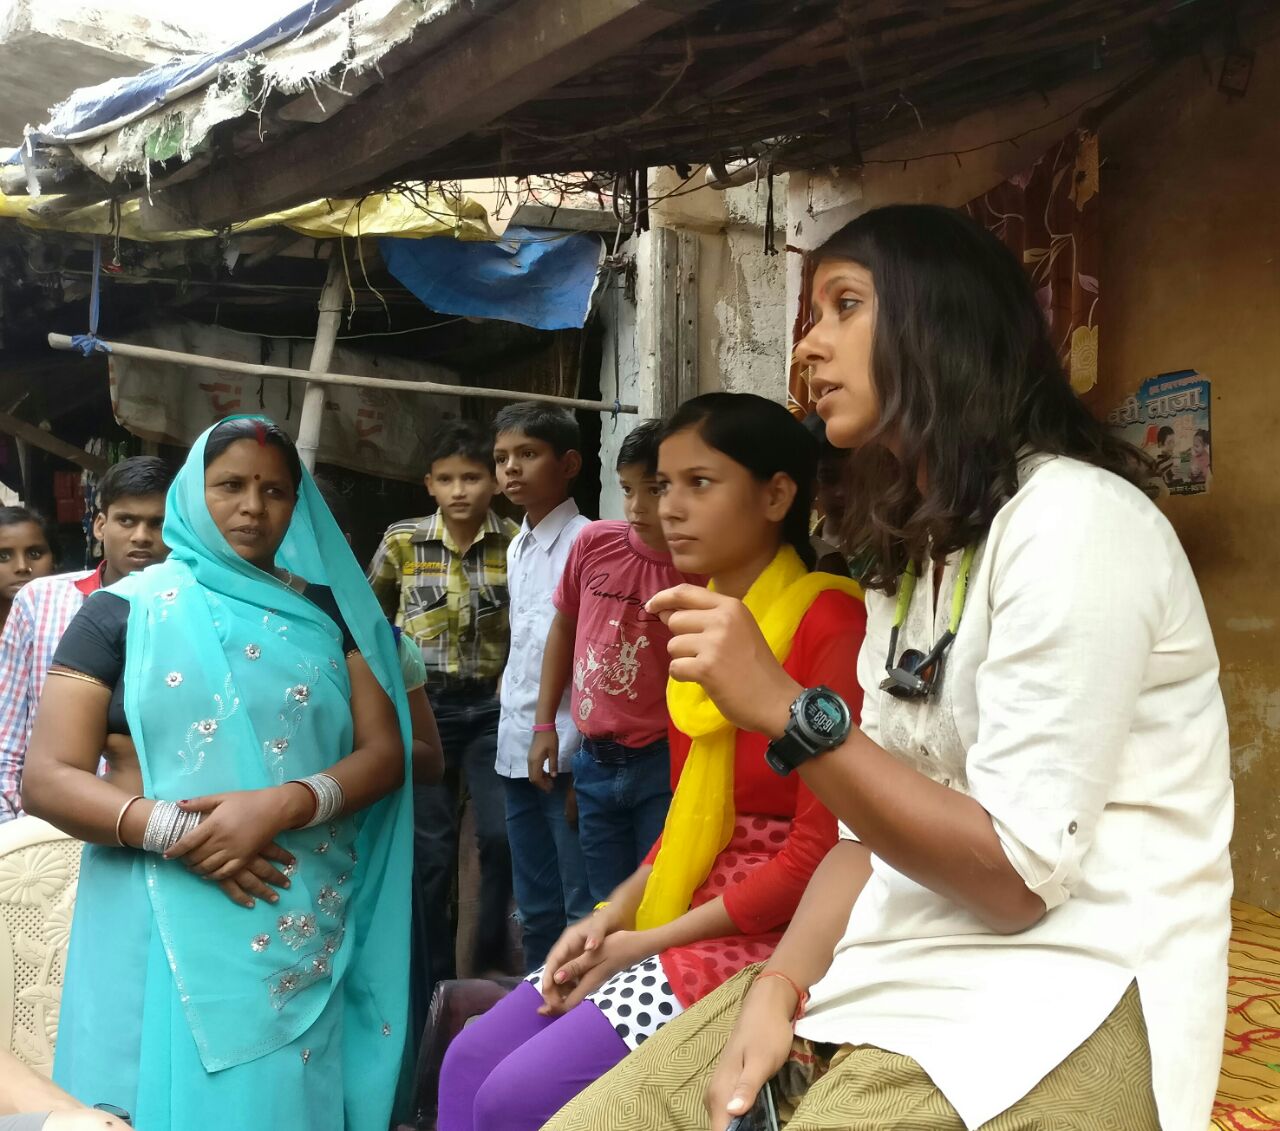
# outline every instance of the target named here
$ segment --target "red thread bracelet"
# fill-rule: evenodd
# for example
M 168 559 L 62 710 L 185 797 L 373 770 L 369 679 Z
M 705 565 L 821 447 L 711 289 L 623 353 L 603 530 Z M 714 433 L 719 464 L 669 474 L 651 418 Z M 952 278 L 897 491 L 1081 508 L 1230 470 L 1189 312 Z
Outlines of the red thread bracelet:
M 777 978 L 786 982 L 795 992 L 797 996 L 797 1006 L 790 1021 L 794 1024 L 803 1018 L 809 998 L 809 992 L 803 989 L 787 974 L 779 970 L 766 970 L 757 975 L 756 983 L 766 978 Z
M 534 723 L 531 728 L 533 733 L 546 733 L 555 732 L 558 725 L 554 722 L 550 723 Z

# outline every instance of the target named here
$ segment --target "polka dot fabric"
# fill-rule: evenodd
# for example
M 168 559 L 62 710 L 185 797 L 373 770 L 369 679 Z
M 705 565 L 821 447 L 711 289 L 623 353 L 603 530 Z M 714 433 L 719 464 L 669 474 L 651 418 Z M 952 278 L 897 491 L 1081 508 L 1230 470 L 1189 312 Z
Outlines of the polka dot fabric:
M 601 1011 L 628 1048 L 632 1051 L 684 1010 L 673 990 L 658 956 L 654 956 L 612 978 L 588 997 Z
M 585 999 L 599 1008 L 631 1052 L 663 1025 L 683 1012 L 684 1008 L 672 989 L 658 956 L 653 956 L 634 966 L 615 975 Z M 544 968 L 540 968 L 524 978 L 526 982 L 540 987 Z
M 666 1023 L 750 965 L 769 960 L 783 933 L 779 931 L 756 935 L 734 935 L 698 942 L 664 952 L 617 974 L 586 998 L 602 1011 L 629 1050 L 633 1050 Z M 741 882 L 747 874 L 775 856 L 785 844 L 791 824 L 790 819 L 740 815 L 733 836 L 690 903 L 696 908 L 720 896 L 730 884 Z M 541 967 L 524 979 L 540 988 L 543 972 Z
M 664 970 L 681 1004 L 688 1007 L 717 988 L 745 967 L 769 959 L 781 938 L 781 930 L 752 936 L 738 935 L 702 941 L 667 951 L 661 957 Z M 723 894 L 731 884 L 741 882 L 747 874 L 775 856 L 785 846 L 791 823 L 790 819 L 745 815 L 739 815 L 731 841 L 718 857 L 707 879 L 694 895 L 691 906 L 697 907 Z

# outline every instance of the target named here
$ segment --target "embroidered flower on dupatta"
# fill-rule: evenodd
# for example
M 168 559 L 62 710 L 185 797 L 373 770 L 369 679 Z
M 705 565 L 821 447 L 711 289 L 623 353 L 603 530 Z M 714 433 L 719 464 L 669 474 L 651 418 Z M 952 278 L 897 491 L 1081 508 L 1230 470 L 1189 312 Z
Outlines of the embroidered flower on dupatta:
M 174 688 L 180 686 L 183 681 L 183 676 L 181 672 L 174 671 L 167 674 L 164 681 L 166 686 L 170 688 Z

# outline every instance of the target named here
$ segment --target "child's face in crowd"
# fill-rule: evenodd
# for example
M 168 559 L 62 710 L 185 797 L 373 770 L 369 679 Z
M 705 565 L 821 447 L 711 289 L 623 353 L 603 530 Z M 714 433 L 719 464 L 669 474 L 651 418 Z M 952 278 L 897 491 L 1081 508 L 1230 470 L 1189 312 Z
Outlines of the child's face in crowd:
M 569 486 L 580 468 L 581 456 L 572 450 L 558 456 L 550 443 L 530 437 L 518 430 L 498 433 L 495 443 L 495 463 L 501 490 L 516 505 L 535 512 L 552 509 L 569 496 Z
M 617 473 L 624 500 L 624 514 L 636 534 L 645 545 L 658 552 L 665 552 L 667 548 L 659 514 L 659 507 L 662 490 L 655 474 L 650 474 L 647 468 L 639 464 L 619 466 Z
M 20 522 L 0 527 L 0 599 L 11 601 L 25 584 L 35 578 L 51 575 L 54 564 L 51 550 L 39 525 L 33 522 Z
M 825 422 L 828 441 L 840 448 L 856 447 L 875 428 L 881 411 L 872 380 L 871 361 L 876 305 L 875 290 L 870 272 L 852 260 L 828 260 L 819 264 L 813 280 L 813 313 L 815 324 L 796 347 L 796 358 L 809 368 L 809 385 L 817 413 Z
M 846 473 L 846 459 L 824 459 L 819 462 L 815 494 L 815 501 L 819 510 L 826 520 L 825 529 L 829 531 L 838 528 L 843 519 L 846 507 L 848 487 Z
M 94 519 L 94 536 L 102 542 L 107 575 L 113 581 L 167 558 L 168 550 L 161 537 L 165 511 L 165 494 L 157 493 L 119 498 Z
M 498 489 L 497 479 L 489 467 L 457 454 L 434 460 L 425 481 L 426 487 L 447 520 L 467 524 L 483 520 Z
M 797 491 L 792 479 L 781 474 L 762 484 L 742 465 L 705 442 L 696 428 L 684 430 L 665 439 L 660 446 L 658 476 L 663 492 L 659 506 L 663 532 L 674 563 L 681 572 L 720 576 L 775 550 L 779 539 L 779 528 Z

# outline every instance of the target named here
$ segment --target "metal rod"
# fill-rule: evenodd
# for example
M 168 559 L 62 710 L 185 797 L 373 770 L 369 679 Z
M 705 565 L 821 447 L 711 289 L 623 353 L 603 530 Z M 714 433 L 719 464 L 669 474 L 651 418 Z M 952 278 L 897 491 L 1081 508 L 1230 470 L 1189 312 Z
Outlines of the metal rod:
M 120 356 L 260 377 L 278 377 L 308 381 L 321 381 L 325 384 L 394 390 L 428 394 L 523 402 L 537 402 L 590 411 L 638 415 L 638 405 L 618 404 L 523 391 L 475 387 L 426 381 L 421 382 L 332 373 L 312 373 L 307 370 L 235 361 L 165 349 L 118 342 L 102 341 L 108 351 Z M 70 335 L 48 334 L 49 345 L 56 350 L 71 351 L 74 347 Z
M 308 369 L 313 374 L 325 373 L 330 366 L 343 306 L 343 291 L 348 280 L 340 240 L 336 245 L 331 246 L 328 272 L 318 305 L 317 329 Z M 305 390 L 297 446 L 301 461 L 308 471 L 314 471 L 320 438 L 325 399 L 325 385 L 317 380 L 311 380 Z

